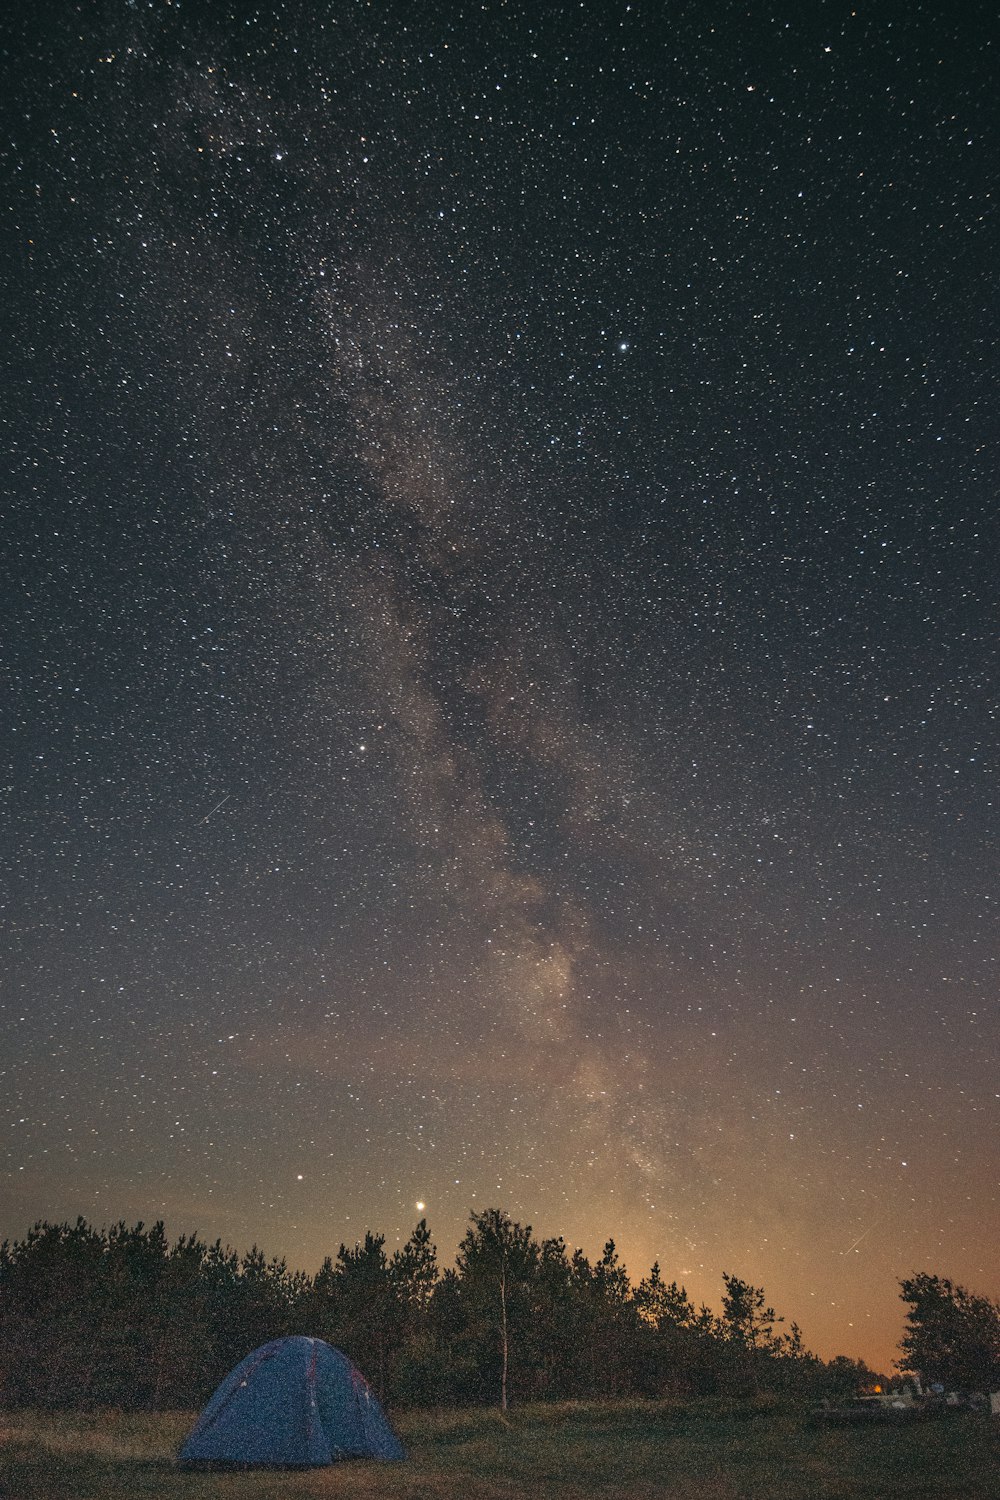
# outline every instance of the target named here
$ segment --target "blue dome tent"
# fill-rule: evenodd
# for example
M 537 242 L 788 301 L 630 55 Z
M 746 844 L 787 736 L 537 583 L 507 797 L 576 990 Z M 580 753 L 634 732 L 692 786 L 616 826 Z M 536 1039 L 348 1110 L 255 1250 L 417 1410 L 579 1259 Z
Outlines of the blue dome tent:
M 404 1451 L 365 1379 L 345 1355 L 322 1340 L 308 1337 L 285 1337 L 257 1348 L 229 1373 L 215 1391 L 181 1449 L 181 1463 L 273 1467 L 310 1467 L 327 1465 L 344 1458 L 365 1457 L 388 1460 L 403 1459 Z

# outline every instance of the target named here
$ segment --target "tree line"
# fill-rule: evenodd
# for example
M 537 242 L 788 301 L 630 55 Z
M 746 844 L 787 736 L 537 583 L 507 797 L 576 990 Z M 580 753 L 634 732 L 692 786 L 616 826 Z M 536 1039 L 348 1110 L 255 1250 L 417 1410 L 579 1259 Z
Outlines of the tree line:
M 666 1282 L 658 1265 L 633 1285 L 611 1239 L 595 1262 L 557 1237 L 540 1240 L 499 1208 L 472 1214 L 453 1266 L 442 1269 L 425 1219 L 403 1247 L 388 1255 L 383 1235 L 368 1232 L 354 1247 L 343 1245 L 312 1277 L 255 1248 L 244 1254 L 189 1234 L 169 1243 L 162 1223 L 98 1229 L 85 1222 L 34 1225 L 24 1239 L 0 1245 L 0 1402 L 9 1406 L 187 1408 L 201 1405 L 224 1374 L 253 1348 L 280 1335 L 302 1333 L 326 1339 L 356 1361 L 380 1397 L 396 1405 L 436 1405 L 796 1390 L 811 1397 L 851 1392 L 875 1376 L 860 1362 L 841 1357 L 826 1364 L 807 1351 L 795 1323 L 785 1328 L 761 1289 L 726 1273 L 721 1313 L 694 1304 L 677 1281 Z M 927 1305 L 957 1299 L 952 1284 L 925 1277 L 918 1290 Z M 919 1319 L 910 1325 L 911 1344 L 919 1332 Z

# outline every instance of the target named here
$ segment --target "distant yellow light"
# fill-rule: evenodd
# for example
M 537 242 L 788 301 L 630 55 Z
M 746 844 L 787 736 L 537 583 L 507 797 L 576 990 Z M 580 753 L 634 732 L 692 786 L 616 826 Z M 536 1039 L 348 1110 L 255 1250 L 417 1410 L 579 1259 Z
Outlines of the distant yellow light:
M 420 1201 L 418 1200 L 415 1204 L 416 1210 L 422 1212 L 426 1207 L 425 1201 Z

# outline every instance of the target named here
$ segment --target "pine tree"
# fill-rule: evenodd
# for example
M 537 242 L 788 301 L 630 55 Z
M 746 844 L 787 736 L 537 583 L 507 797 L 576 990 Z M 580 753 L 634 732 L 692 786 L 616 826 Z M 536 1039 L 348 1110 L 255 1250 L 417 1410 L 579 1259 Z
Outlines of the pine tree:
M 1000 1386 L 1000 1305 L 984 1296 L 974 1294 L 945 1278 L 921 1272 L 900 1282 L 902 1298 L 909 1305 L 906 1330 L 900 1344 L 903 1357 L 897 1364 L 898 1369 L 917 1372 L 925 1382 L 968 1391 L 986 1391 Z

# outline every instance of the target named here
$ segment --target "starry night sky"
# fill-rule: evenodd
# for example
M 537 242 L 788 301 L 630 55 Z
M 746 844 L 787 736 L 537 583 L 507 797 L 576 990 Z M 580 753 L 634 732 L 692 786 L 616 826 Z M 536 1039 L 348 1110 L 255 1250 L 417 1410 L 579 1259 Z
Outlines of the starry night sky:
M 759 1283 L 817 1351 L 890 1363 L 902 1324 L 896 1277 L 927 1268 L 995 1294 L 1000 1276 L 997 959 L 997 67 L 993 8 L 971 4 L 442 3 L 341 0 L 273 6 L 48 0 L 4 17 L 4 548 L 2 601 L 4 786 L 0 1233 L 21 1237 L 36 1218 L 143 1219 L 280 1254 L 307 1270 L 370 1227 L 406 1239 L 421 1203 L 446 1261 L 472 1208 L 497 1206 L 594 1254 L 613 1235 L 636 1281 L 653 1261 L 716 1307 L 724 1269 Z

